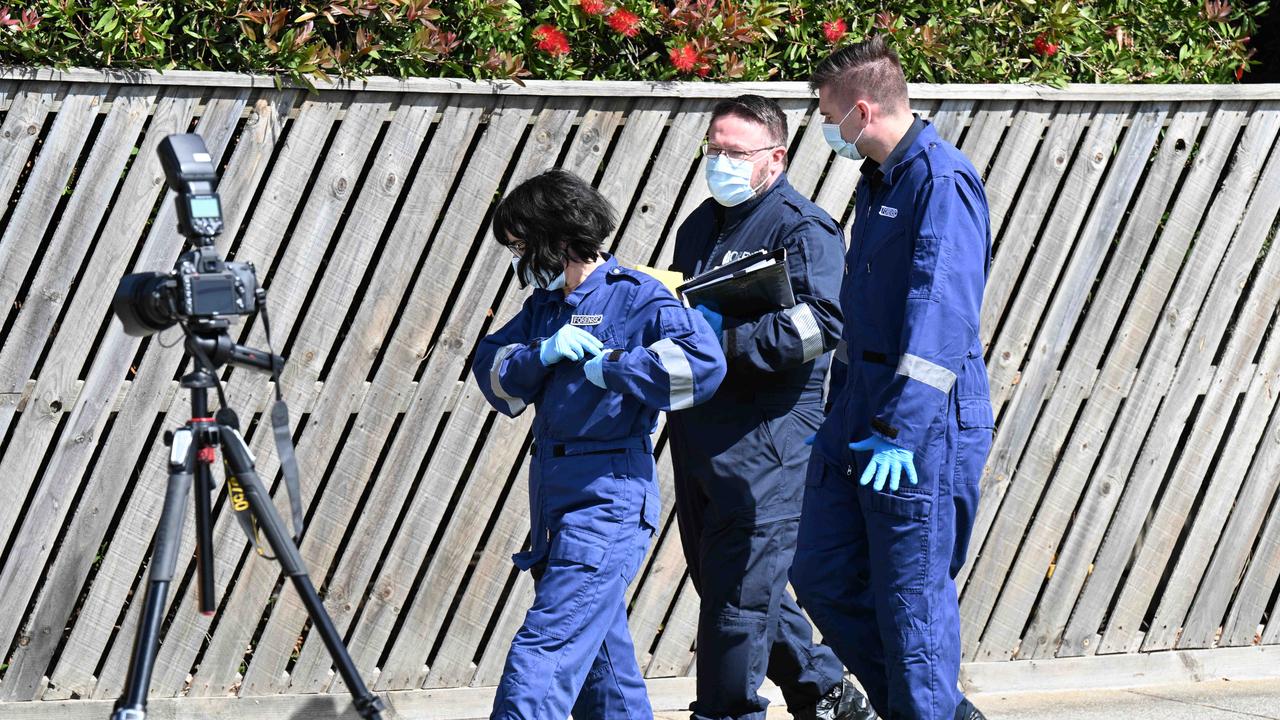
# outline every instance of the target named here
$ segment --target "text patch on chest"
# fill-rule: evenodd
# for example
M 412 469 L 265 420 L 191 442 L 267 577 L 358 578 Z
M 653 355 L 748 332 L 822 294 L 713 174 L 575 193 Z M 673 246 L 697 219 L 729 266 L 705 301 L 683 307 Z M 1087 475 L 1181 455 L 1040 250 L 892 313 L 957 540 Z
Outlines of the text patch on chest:
M 583 327 L 588 326 L 596 326 L 602 324 L 603 316 L 599 314 L 593 315 L 572 315 L 570 325 Z
M 897 208 L 882 205 L 879 210 L 879 215 L 888 218 L 896 218 L 899 212 Z

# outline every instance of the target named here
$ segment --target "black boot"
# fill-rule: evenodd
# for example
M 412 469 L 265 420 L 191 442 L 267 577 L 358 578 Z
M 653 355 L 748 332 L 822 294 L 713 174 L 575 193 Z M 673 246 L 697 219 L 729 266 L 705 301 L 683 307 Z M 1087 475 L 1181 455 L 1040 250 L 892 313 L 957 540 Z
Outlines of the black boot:
M 794 720 L 877 720 L 877 716 L 866 697 L 848 680 L 844 679 L 829 691 L 812 707 L 793 713 Z
M 986 720 L 986 717 L 965 697 L 956 709 L 955 720 Z

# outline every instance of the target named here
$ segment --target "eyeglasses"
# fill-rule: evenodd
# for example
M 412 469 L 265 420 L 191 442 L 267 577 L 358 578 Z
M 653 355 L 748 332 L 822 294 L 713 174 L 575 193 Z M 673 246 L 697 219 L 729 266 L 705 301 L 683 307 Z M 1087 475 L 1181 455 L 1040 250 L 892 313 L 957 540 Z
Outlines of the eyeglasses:
M 723 154 L 733 160 L 740 161 L 746 160 L 757 153 L 766 150 L 774 149 L 781 146 L 777 145 L 772 145 L 750 150 L 734 150 L 715 146 L 704 140 L 701 147 L 703 154 L 709 157 L 716 157 Z
M 516 257 L 522 256 L 526 249 L 526 243 L 522 240 L 518 240 L 510 243 L 506 245 L 509 251 Z

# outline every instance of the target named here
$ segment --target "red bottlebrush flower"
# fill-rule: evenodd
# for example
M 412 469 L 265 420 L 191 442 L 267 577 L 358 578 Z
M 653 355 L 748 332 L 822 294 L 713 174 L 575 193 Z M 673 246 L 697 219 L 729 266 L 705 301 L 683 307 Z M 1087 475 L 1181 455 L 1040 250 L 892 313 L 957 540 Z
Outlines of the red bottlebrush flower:
M 1235 77 L 1237 81 L 1240 81 L 1246 69 L 1246 64 L 1242 64 L 1238 66 L 1235 72 Z
M 607 22 L 618 33 L 626 37 L 634 37 L 639 34 L 641 21 L 639 16 L 623 8 L 619 8 L 609 15 Z
M 589 15 L 604 15 L 607 9 L 605 0 L 580 0 L 579 5 L 584 12 Z
M 534 29 L 532 36 L 536 41 L 536 47 L 554 57 L 566 56 L 570 51 L 570 47 L 567 39 L 563 33 L 553 25 L 543 24 Z
M 693 72 L 699 60 L 697 52 L 691 43 L 686 43 L 683 47 L 671 49 L 669 54 L 671 62 L 680 72 L 686 73 Z
M 822 30 L 828 42 L 833 44 L 838 42 L 847 32 L 847 23 L 842 19 L 836 19 L 838 20 L 822 23 Z
M 1037 53 L 1044 57 L 1051 57 L 1057 54 L 1059 47 L 1058 43 L 1051 43 L 1045 35 L 1041 34 L 1035 38 L 1033 45 Z

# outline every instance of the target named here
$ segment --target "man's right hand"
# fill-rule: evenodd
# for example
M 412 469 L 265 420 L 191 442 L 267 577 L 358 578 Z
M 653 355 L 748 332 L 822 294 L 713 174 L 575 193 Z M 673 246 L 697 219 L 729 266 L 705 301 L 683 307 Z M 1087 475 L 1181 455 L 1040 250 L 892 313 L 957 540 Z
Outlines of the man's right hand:
M 602 342 L 592 334 L 576 326 L 566 324 L 550 337 L 542 342 L 539 352 L 540 361 L 546 367 L 565 359 L 576 362 L 588 356 L 593 356 L 599 354 L 603 348 Z

